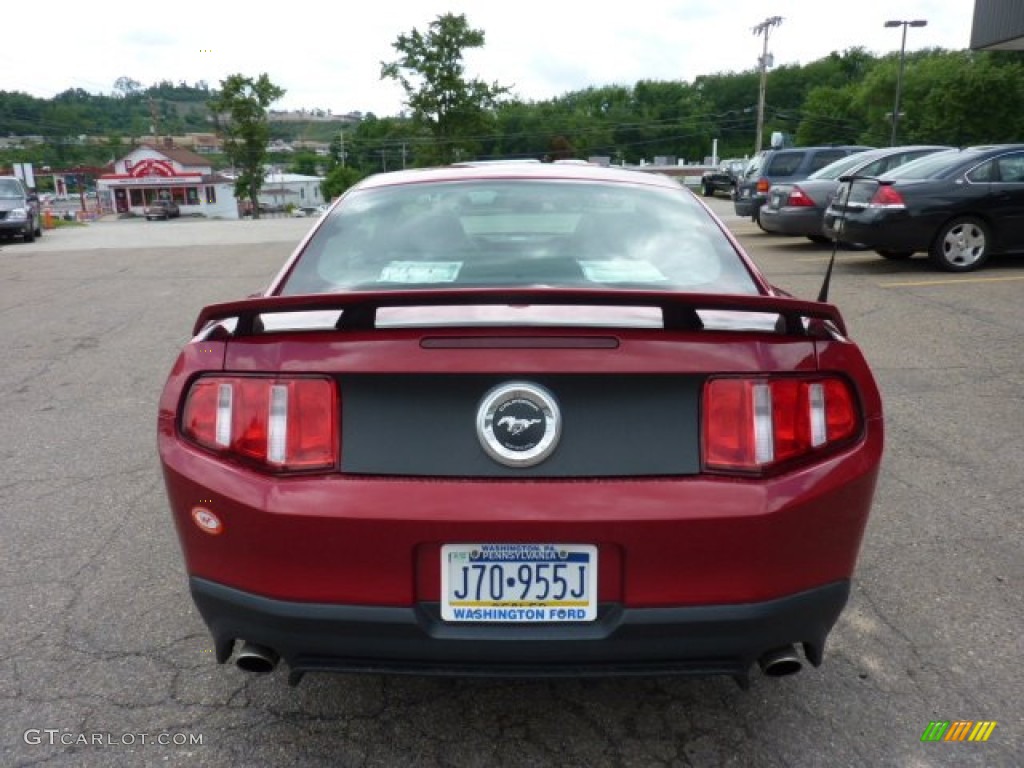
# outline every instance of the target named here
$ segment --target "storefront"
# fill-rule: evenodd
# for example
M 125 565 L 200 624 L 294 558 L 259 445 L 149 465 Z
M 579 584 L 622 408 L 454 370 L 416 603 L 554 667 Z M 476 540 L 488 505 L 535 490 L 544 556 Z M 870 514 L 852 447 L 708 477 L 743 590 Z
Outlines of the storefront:
M 182 216 L 197 215 L 213 218 L 238 218 L 238 210 L 232 181 L 213 172 L 206 159 L 192 151 L 178 148 L 155 148 L 142 145 L 114 164 L 114 172 L 101 176 L 96 183 L 103 208 L 112 213 L 142 215 L 144 208 L 155 200 L 165 199 L 174 201 L 179 206 Z

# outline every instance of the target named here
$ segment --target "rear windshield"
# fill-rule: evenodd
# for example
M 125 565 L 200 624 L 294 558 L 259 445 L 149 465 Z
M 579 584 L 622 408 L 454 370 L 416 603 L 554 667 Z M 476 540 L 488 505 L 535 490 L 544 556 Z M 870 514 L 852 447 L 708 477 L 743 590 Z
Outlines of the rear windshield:
M 798 151 L 793 152 L 779 152 L 770 159 L 764 173 L 767 176 L 791 176 L 795 174 L 800 166 L 805 153 Z
M 711 217 L 687 191 L 614 183 L 501 179 L 493 180 L 423 183 L 353 190 L 329 215 L 304 248 L 279 292 L 288 295 L 350 290 L 524 286 L 640 288 L 720 293 L 753 294 L 760 292 L 742 259 Z
M 921 179 L 938 178 L 959 165 L 970 157 L 966 152 L 958 150 L 949 150 L 931 154 L 905 164 L 885 173 L 883 178 Z
M 809 179 L 837 179 L 847 170 L 859 164 L 867 162 L 868 158 L 864 155 L 859 153 L 852 154 L 835 161 L 809 175 Z

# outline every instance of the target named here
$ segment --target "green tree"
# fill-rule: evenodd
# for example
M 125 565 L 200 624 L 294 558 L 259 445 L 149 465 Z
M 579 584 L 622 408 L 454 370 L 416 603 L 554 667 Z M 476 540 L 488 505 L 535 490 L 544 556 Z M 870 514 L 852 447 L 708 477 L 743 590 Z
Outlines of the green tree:
M 224 138 L 224 151 L 238 172 L 235 188 L 236 197 L 250 199 L 254 218 L 259 218 L 258 196 L 264 179 L 264 165 L 270 133 L 267 114 L 269 106 L 285 95 L 285 90 L 272 83 L 264 72 L 256 80 L 239 74 L 231 75 L 221 82 L 221 90 L 209 100 L 208 105 Z
M 363 178 L 365 174 L 353 167 L 339 165 L 331 170 L 321 184 L 321 190 L 325 200 L 331 200 L 341 195 L 350 187 Z
M 796 144 L 808 146 L 835 143 L 858 143 L 865 140 L 874 145 L 882 145 L 881 141 L 867 130 L 855 105 L 855 86 L 849 85 L 841 87 L 822 86 L 812 88 L 804 101 L 800 122 L 796 132 Z
M 308 150 L 305 150 L 295 153 L 290 166 L 290 172 L 292 173 L 310 176 L 316 176 L 318 172 L 317 167 L 318 163 L 316 154 Z
M 484 47 L 484 31 L 470 28 L 465 16 L 448 13 L 437 17 L 424 34 L 414 28 L 409 34 L 401 34 L 392 46 L 400 55 L 396 61 L 381 64 L 381 79 L 390 79 L 401 83 L 415 125 L 425 127 L 434 140 L 431 151 L 423 151 L 419 160 L 446 163 L 478 149 L 480 138 L 489 132 L 493 122 L 493 110 L 510 90 L 506 87 L 466 78 L 462 55 L 466 49 Z

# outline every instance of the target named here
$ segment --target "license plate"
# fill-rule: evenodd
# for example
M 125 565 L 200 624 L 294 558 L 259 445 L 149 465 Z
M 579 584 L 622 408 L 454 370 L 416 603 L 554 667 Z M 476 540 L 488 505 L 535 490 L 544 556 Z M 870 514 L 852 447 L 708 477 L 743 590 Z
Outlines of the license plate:
M 751 190 L 749 189 L 743 189 L 740 193 L 740 197 L 743 198 L 749 198 L 751 194 Z
M 441 614 L 444 621 L 491 623 L 537 623 L 593 621 L 597 615 L 597 547 L 589 545 L 542 544 L 451 544 L 441 548 Z

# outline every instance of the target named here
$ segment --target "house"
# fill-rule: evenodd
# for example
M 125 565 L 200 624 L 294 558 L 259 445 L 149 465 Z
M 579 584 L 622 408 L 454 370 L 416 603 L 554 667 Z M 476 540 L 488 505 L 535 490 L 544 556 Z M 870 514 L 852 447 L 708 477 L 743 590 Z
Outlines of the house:
M 145 206 L 158 199 L 169 199 L 177 203 L 183 216 L 192 215 L 230 219 L 239 218 L 232 180 L 214 172 L 207 159 L 190 150 L 176 147 L 156 147 L 142 144 L 114 163 L 113 171 L 97 178 L 97 189 L 101 206 L 108 212 L 142 214 Z
M 284 210 L 290 206 L 298 208 L 313 208 L 325 202 L 321 190 L 322 177 L 271 171 L 265 175 L 263 186 L 259 195 L 259 202 L 270 210 Z

